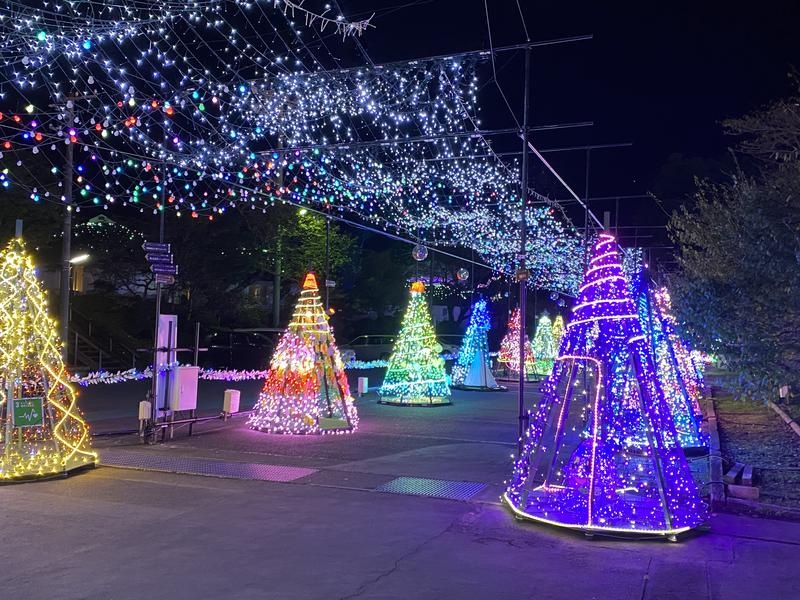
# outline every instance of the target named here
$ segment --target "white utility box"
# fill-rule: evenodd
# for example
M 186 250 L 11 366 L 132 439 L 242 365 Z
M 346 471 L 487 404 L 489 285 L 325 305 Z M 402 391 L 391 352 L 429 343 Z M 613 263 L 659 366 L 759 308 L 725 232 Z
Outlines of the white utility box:
M 358 397 L 368 393 L 368 377 L 358 377 L 357 387 Z
M 175 378 L 171 386 L 170 408 L 174 411 L 196 410 L 197 405 L 198 380 L 200 368 L 196 366 L 182 366 L 172 371 L 171 376 Z
M 152 408 L 151 406 L 151 402 L 147 401 L 140 401 L 139 406 L 138 413 L 138 417 L 139 421 L 151 419 L 151 412 Z
M 235 389 L 229 389 L 224 392 L 223 412 L 227 414 L 233 414 L 239 412 L 240 398 L 240 391 Z

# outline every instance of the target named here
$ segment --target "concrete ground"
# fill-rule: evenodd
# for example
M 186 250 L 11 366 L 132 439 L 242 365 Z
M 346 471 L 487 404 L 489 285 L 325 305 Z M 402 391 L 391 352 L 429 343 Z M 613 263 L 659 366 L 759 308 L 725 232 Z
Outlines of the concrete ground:
M 219 461 L 306 467 L 315 471 L 288 483 L 212 477 L 104 467 L 59 480 L 0 487 L 0 529 L 3 533 L 0 598 L 117 599 L 137 598 L 380 599 L 592 599 L 799 598 L 795 565 L 800 554 L 800 524 L 719 514 L 713 516 L 710 532 L 692 534 L 678 543 L 593 538 L 541 525 L 516 522 L 498 500 L 516 438 L 516 393 L 455 393 L 453 406 L 411 409 L 376 405 L 374 393 L 358 400 L 362 428 L 353 435 L 316 437 L 274 436 L 249 430 L 242 419 L 204 423 L 190 439 L 182 429 L 167 444 L 144 447 L 132 436 L 96 438 L 101 453 L 139 453 L 146 457 L 189 457 Z M 135 405 L 143 394 L 144 383 L 93 387 L 80 397 L 84 409 L 98 431 L 134 427 Z M 400 475 L 485 483 L 486 487 L 466 501 L 383 493 L 374 489 Z M 244 403 L 253 403 L 258 383 L 222 384 L 203 384 L 201 407 L 214 411 L 226 386 L 242 388 Z

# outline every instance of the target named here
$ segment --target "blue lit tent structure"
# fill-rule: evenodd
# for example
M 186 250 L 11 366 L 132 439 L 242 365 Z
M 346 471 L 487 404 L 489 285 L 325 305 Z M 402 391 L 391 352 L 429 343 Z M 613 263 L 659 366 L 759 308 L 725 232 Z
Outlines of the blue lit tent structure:
M 518 517 L 583 531 L 588 534 L 597 533 L 674 536 L 704 523 L 707 511 L 693 479 L 669 410 L 622 266 L 615 237 L 602 233 L 597 241 L 551 376 L 543 383 L 540 404 L 530 412 L 530 423 L 503 499 Z
M 488 343 L 488 332 L 491 327 L 487 302 L 484 298 L 479 298 L 472 306 L 469 323 L 455 364 L 450 375 L 453 388 L 476 391 L 503 391 L 507 389 L 497 383 L 491 371 Z

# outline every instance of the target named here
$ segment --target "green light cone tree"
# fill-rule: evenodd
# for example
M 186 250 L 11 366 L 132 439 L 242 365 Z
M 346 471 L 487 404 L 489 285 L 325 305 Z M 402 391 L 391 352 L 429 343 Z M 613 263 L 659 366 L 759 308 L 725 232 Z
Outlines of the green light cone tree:
M 538 322 L 532 343 L 532 348 L 534 359 L 534 374 L 545 376 L 549 376 L 553 369 L 555 359 L 557 355 L 557 350 L 552 330 L 552 322 L 547 314 L 543 313 L 540 317 Z
M 444 360 L 439 356 L 442 349 L 436 338 L 430 313 L 424 293 L 425 289 L 421 282 L 416 282 L 412 284 L 410 304 L 404 317 L 400 332 L 392 353 L 384 381 L 379 391 L 382 403 L 409 406 L 426 406 L 450 404 L 450 391 L 445 370 Z

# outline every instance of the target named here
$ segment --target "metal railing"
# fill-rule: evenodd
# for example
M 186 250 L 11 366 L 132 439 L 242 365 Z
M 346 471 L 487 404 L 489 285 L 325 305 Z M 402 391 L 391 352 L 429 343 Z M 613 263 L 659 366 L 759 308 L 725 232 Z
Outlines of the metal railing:
M 112 334 L 97 326 L 92 319 L 72 308 L 70 312 L 68 350 L 68 360 L 72 366 L 92 370 L 102 370 L 104 364 L 122 368 L 136 367 L 137 352 L 118 336 Z

